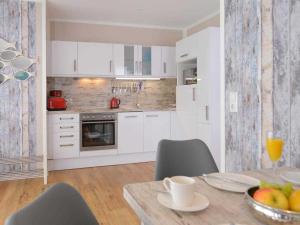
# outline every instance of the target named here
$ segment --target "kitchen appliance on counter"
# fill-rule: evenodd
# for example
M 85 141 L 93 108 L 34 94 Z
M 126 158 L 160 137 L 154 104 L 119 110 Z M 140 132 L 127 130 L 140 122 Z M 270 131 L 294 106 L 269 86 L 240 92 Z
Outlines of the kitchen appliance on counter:
M 119 99 L 115 97 L 113 97 L 110 102 L 110 107 L 111 109 L 115 109 L 119 108 L 121 102 L 120 99 Z
M 117 115 L 114 113 L 81 113 L 80 116 L 80 151 L 82 152 L 86 151 L 105 150 L 117 149 Z
M 57 111 L 66 110 L 67 106 L 67 102 L 66 101 L 62 96 L 62 91 L 60 90 L 52 90 L 49 92 L 49 96 L 47 102 L 47 109 L 50 111 Z
M 183 70 L 183 81 L 184 85 L 198 84 L 197 83 L 197 68 L 191 68 Z

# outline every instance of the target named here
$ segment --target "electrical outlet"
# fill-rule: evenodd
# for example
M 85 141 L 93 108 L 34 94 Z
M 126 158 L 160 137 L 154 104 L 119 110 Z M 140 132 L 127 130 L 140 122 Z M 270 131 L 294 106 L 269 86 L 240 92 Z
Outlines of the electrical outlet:
M 230 97 L 229 95 L 230 99 L 230 112 L 238 112 L 238 93 L 236 92 L 230 92 Z

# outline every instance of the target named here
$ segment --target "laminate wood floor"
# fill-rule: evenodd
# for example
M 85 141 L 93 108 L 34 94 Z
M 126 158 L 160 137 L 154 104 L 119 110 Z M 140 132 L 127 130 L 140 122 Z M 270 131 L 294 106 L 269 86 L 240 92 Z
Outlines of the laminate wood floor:
M 75 187 L 81 194 L 100 223 L 104 225 L 137 225 L 141 223 L 123 198 L 123 193 L 122 189 L 124 185 L 129 183 L 144 182 L 153 180 L 154 174 L 154 162 L 149 163 L 131 164 L 114 166 L 100 167 L 59 171 L 54 171 L 49 173 L 49 185 L 59 182 L 65 182 Z M 26 180 L 10 181 L 0 182 L 0 224 L 4 224 L 5 218 L 31 201 L 41 193 L 48 186 L 43 186 L 43 179 L 28 179 Z

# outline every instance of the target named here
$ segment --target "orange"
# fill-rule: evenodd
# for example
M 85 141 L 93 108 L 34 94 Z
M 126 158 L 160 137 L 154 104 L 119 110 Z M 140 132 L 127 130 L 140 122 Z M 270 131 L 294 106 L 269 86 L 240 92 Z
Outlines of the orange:
M 290 195 L 289 200 L 289 205 L 291 210 L 293 211 L 300 212 L 300 189 L 295 191 Z

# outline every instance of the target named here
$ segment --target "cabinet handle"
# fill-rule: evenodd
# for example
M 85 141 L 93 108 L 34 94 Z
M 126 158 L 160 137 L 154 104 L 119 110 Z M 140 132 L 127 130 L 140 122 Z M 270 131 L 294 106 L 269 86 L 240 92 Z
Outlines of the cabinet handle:
M 188 56 L 187 52 L 186 54 L 181 55 L 180 57 L 183 58 Z
M 159 117 L 159 115 L 146 115 L 146 117 L 152 118 L 157 117 Z
M 167 65 L 165 61 L 164 64 L 164 73 L 167 73 L 167 69 L 166 65 Z
M 139 71 L 138 68 L 138 61 L 136 61 L 135 64 L 136 64 L 135 67 L 135 72 L 137 75 Z
M 60 120 L 73 120 L 74 118 L 75 117 L 65 118 L 60 117 Z
M 109 65 L 110 63 L 110 72 L 112 72 L 112 61 L 111 59 Z
M 73 144 L 64 144 L 60 145 L 60 147 L 71 147 L 75 145 Z
M 60 138 L 70 138 L 74 137 L 74 135 L 61 135 Z
M 139 73 L 143 74 L 142 73 L 142 62 L 139 62 Z
M 206 119 L 208 122 L 209 118 L 209 106 L 207 105 L 205 107 Z
M 137 116 L 125 116 L 125 118 L 137 118 Z
M 60 126 L 60 129 L 70 129 L 74 128 L 74 126 Z
M 193 88 L 192 96 L 192 100 L 195 101 L 196 99 L 196 97 L 195 94 L 196 96 L 195 92 L 195 88 Z
M 77 62 L 78 61 L 74 60 L 74 72 L 76 72 L 77 68 Z

